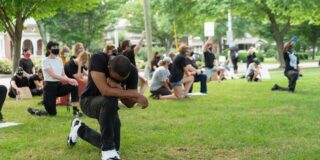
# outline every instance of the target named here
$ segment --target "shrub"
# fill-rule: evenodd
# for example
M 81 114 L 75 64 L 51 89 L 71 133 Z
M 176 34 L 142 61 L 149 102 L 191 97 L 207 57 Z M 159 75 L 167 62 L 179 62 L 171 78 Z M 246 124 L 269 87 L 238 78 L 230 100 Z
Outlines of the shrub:
M 296 55 L 298 56 L 300 60 L 307 60 L 309 57 L 309 53 L 305 52 L 301 52 Z
M 277 51 L 273 48 L 268 49 L 265 53 L 265 56 L 270 58 L 271 57 L 275 57 L 277 55 Z
M 247 52 L 242 52 L 244 51 L 240 52 L 239 53 L 239 61 L 244 63 L 247 62 Z M 264 62 L 264 58 L 262 54 L 261 53 L 257 53 L 256 51 L 256 57 L 261 61 L 259 62 Z
M 0 73 L 5 74 L 11 74 L 12 72 L 12 62 L 8 60 L 0 60 Z

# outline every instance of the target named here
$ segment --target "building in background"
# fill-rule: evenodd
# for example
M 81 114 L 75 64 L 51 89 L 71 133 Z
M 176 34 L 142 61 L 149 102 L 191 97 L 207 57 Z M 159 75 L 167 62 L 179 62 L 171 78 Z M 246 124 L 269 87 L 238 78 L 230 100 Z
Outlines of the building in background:
M 21 54 L 24 47 L 25 48 L 29 48 L 31 51 L 34 57 L 42 57 L 43 49 L 43 45 L 41 37 L 36 23 L 34 19 L 30 18 L 25 21 L 24 26 L 25 29 L 23 30 L 21 44 Z M 12 60 L 13 54 L 13 47 L 11 39 L 8 33 L 4 32 L 0 32 L 0 58 L 3 59 L 7 59 Z

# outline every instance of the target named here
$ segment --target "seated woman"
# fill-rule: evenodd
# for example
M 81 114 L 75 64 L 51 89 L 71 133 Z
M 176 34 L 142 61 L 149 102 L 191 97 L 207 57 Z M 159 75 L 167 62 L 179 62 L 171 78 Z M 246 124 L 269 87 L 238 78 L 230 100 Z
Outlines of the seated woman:
M 87 63 L 89 60 L 89 53 L 85 51 L 83 51 L 74 59 L 70 59 L 64 66 L 64 71 L 67 77 L 70 78 L 77 80 L 78 84 L 78 89 L 79 97 L 80 95 L 84 89 L 85 84 L 86 86 L 87 80 L 87 75 L 85 71 L 84 70 L 85 67 L 86 69 Z
M 46 50 L 47 48 L 47 57 L 42 60 L 42 65 L 44 81 L 43 98 L 43 103 L 46 111 L 38 110 L 39 109 L 28 108 L 28 112 L 33 115 L 46 115 L 55 116 L 57 113 L 56 105 L 56 101 L 57 97 L 65 96 L 71 92 L 73 111 L 73 115 L 78 116 L 82 116 L 82 114 L 79 110 L 77 106 L 79 101 L 78 90 L 77 86 L 78 84 L 76 80 L 67 77 L 64 72 L 63 67 L 62 61 L 59 57 L 59 44 L 55 42 L 50 41 L 47 45 Z M 66 82 L 68 84 L 63 84 L 62 82 Z
M 254 58 L 252 63 L 248 66 L 247 72 L 245 78 L 246 76 L 246 79 L 250 82 L 254 81 L 256 82 L 261 81 L 261 72 L 259 66 L 260 63 L 259 59 L 255 58 Z
M 18 95 L 18 97 L 20 96 L 20 92 L 19 88 L 24 87 L 29 87 L 29 83 L 28 78 L 24 76 L 24 72 L 23 68 L 19 67 L 18 67 L 16 71 L 16 73 L 12 78 L 10 83 L 10 87 L 8 95 L 12 98 L 16 98 Z
M 151 96 L 155 99 L 159 99 L 160 97 L 161 96 L 166 95 L 170 95 L 171 93 L 170 85 L 169 83 L 169 79 L 170 73 L 168 69 L 170 64 L 172 63 L 171 59 L 168 57 L 165 58 L 159 62 L 160 67 L 159 67 L 155 70 L 153 75 L 151 81 L 150 91 L 152 95 Z
M 30 77 L 29 78 L 29 87 L 31 92 L 33 96 L 41 96 L 43 92 L 43 76 L 42 71 L 43 70 L 39 69 L 36 74 L 35 74 Z

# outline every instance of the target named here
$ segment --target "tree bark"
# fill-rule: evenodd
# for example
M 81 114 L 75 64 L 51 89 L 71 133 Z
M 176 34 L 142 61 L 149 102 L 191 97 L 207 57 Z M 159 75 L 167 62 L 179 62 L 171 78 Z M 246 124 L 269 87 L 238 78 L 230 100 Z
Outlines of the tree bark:
M 46 32 L 45 27 L 42 21 L 41 20 L 37 20 L 36 22 L 39 30 L 40 36 L 41 36 L 43 45 L 46 46 L 48 42 L 48 38 Z
M 18 62 L 20 58 L 21 54 L 21 43 L 23 27 L 24 20 L 23 20 L 21 15 L 17 14 L 16 16 L 16 20 L 15 31 L 13 35 L 15 37 L 11 37 L 13 45 L 14 52 L 13 61 L 13 72 L 15 72 L 15 71 L 18 66 Z

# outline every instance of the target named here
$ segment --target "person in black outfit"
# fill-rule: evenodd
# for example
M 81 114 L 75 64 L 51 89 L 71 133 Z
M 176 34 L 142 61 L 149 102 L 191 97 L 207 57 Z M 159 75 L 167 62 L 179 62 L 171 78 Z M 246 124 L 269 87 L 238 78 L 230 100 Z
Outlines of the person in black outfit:
M 85 75 L 84 69 L 86 65 L 89 58 L 89 53 L 85 51 L 84 51 L 80 53 L 77 58 L 74 59 L 70 59 L 64 66 L 64 71 L 67 77 L 78 80 L 78 81 L 82 81 L 85 83 L 87 82 L 86 73 Z
M 79 110 L 77 106 L 79 101 L 78 90 L 77 86 L 78 84 L 76 80 L 68 78 L 65 74 L 63 69 L 63 65 L 61 60 L 59 57 L 59 44 L 55 42 L 51 41 L 47 45 L 47 57 L 42 60 L 42 67 L 44 80 L 43 97 L 43 102 L 45 109 L 45 111 L 32 108 L 28 108 L 28 112 L 33 115 L 40 115 L 38 116 L 44 115 L 57 116 L 56 101 L 57 97 L 65 96 L 71 92 L 71 98 L 73 109 L 73 116 L 82 116 L 82 114 Z M 63 85 L 62 81 L 68 83 Z
M 138 44 L 136 45 L 131 45 L 131 44 L 130 40 L 124 40 L 121 45 L 120 54 L 121 54 L 127 57 L 134 66 L 136 66 L 135 54 L 138 53 L 142 46 L 143 41 L 145 33 L 143 30 L 141 38 Z M 139 88 L 139 92 L 140 94 L 144 94 L 145 91 L 148 86 L 148 80 L 144 78 L 145 77 L 139 75 L 139 84 L 140 84 Z
M 32 75 L 28 80 L 29 80 L 29 87 L 31 92 L 33 96 L 41 96 L 43 92 L 43 76 L 42 71 L 43 70 L 39 69 L 36 74 Z
M 18 67 L 16 71 L 16 75 L 13 76 L 10 83 L 11 85 L 10 84 L 9 94 L 8 92 L 9 97 L 14 98 L 15 98 L 20 95 L 20 91 L 19 88 L 24 87 L 29 87 L 29 83 L 28 78 L 24 76 L 24 70 L 20 67 Z
M 239 58 L 238 53 L 238 49 L 234 46 L 230 48 L 229 52 L 229 56 L 231 59 L 231 61 L 233 65 L 234 73 L 237 74 L 238 70 L 238 63 L 237 65 Z
M 293 93 L 295 91 L 296 83 L 297 80 L 300 74 L 299 75 L 300 70 L 299 65 L 299 59 L 298 57 L 293 49 L 293 45 L 297 38 L 296 36 L 293 36 L 289 42 L 285 45 L 283 53 L 284 58 L 285 62 L 285 69 L 284 73 L 287 78 L 288 78 L 289 82 L 288 88 L 282 87 L 276 84 L 272 87 L 272 91 L 277 91 L 275 90 L 282 91 L 288 91 Z
M 88 82 L 86 88 L 81 97 L 80 104 L 82 110 L 87 116 L 98 120 L 100 127 L 101 134 L 95 131 L 77 118 L 73 120 L 71 130 L 67 141 L 69 146 L 74 146 L 76 143 L 78 137 L 79 137 L 96 147 L 101 149 L 102 153 L 102 160 L 113 159 L 120 159 L 118 152 L 120 148 L 120 125 L 121 125 L 118 113 L 118 98 L 126 106 L 130 108 L 134 106 L 135 103 L 141 104 L 143 109 L 148 106 L 148 101 L 145 96 L 138 93 L 137 90 L 138 72 L 135 66 L 132 65 L 127 57 L 120 55 L 113 57 L 108 56 L 107 54 L 102 52 L 93 55 L 90 60 Z
M 22 69 L 23 67 L 23 69 L 25 73 L 25 75 L 30 75 L 30 76 L 34 74 L 35 72 L 34 65 L 31 59 L 30 60 L 31 53 L 30 49 L 23 49 L 23 54 L 22 52 L 23 58 L 22 57 L 19 61 L 19 65 Z
M 198 70 L 198 67 L 195 61 L 192 56 L 193 56 L 194 52 L 193 51 L 191 52 L 187 52 L 186 64 L 187 64 L 188 69 L 194 77 L 194 82 L 200 82 L 200 92 L 204 94 L 207 94 L 207 76 L 205 74 L 201 73 L 201 70 Z M 192 93 L 193 88 L 193 84 L 192 84 L 190 89 L 189 92 L 190 93 Z
M 151 76 L 152 74 L 156 69 L 157 68 L 160 66 L 158 64 L 161 59 L 161 55 L 159 51 L 155 52 L 155 53 L 151 61 Z
M 250 47 L 247 54 L 247 69 L 249 66 L 253 61 L 256 57 L 255 48 L 254 47 Z
M 7 93 L 7 89 L 4 85 L 0 85 L 0 120 L 1 122 L 3 120 L 3 116 L 1 110 L 2 112 L 2 109 L 4 102 L 6 98 Z

